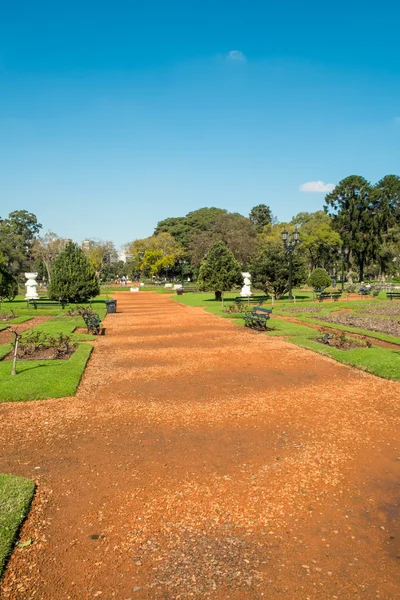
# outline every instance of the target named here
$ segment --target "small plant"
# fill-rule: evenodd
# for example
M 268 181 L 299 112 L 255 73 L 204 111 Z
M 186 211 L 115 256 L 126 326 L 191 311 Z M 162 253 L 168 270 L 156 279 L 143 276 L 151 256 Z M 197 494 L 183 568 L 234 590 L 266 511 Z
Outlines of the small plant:
M 315 290 L 323 290 L 331 285 L 332 281 L 329 275 L 325 269 L 321 268 L 316 268 L 312 273 L 307 283 Z
M 345 291 L 349 293 L 355 293 L 357 288 L 355 284 L 351 284 L 345 288 Z

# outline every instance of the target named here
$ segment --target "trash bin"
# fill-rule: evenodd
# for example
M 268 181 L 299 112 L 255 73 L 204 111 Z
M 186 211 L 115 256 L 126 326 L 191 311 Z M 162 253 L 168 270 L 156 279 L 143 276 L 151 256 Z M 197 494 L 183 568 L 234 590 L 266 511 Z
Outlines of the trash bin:
M 178 296 L 179 295 L 183 295 L 184 290 L 182 289 L 184 288 L 180 288 L 176 290 Z
M 108 314 L 117 312 L 117 301 L 115 300 L 106 300 L 105 302 L 106 306 L 106 310 Z

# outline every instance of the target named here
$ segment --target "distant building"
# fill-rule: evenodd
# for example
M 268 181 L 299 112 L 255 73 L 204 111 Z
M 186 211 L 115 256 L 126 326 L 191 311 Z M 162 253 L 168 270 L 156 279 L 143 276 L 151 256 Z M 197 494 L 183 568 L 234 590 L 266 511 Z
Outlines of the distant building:
M 82 241 L 81 247 L 84 252 L 88 252 L 90 248 L 90 240 L 86 239 L 87 240 Z
M 125 263 L 131 258 L 131 254 L 128 253 L 124 250 L 122 250 L 118 255 L 118 260 L 121 261 Z

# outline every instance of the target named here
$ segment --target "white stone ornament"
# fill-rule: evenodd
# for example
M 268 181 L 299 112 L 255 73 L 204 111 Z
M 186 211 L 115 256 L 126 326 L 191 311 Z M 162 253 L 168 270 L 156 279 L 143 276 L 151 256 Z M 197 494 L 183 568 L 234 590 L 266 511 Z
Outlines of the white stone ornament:
M 25 299 L 28 300 L 34 300 L 39 298 L 39 296 L 37 292 L 37 285 L 36 278 L 38 274 L 39 273 L 24 273 L 25 277 L 27 278 L 27 282 L 25 284 L 26 288 L 26 292 Z
M 244 279 L 244 284 L 241 290 L 240 295 L 242 297 L 251 297 L 252 294 L 251 289 L 251 274 L 246 272 L 242 272 L 242 275 Z

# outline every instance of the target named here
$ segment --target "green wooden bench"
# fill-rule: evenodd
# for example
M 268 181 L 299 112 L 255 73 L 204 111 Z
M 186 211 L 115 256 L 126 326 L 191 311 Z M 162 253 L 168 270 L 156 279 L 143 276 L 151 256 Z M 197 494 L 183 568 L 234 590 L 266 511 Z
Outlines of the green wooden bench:
M 400 292 L 387 292 L 387 297 L 391 299 L 391 300 L 396 299 L 400 299 Z
M 46 298 L 42 298 L 44 299 L 40 299 L 28 300 L 27 303 L 28 308 L 33 305 L 34 309 L 37 310 L 37 308 L 41 308 L 43 306 L 60 307 L 63 309 L 69 304 L 63 300 L 53 300 Z
M 251 311 L 247 312 L 244 316 L 245 326 L 248 327 L 259 330 L 267 330 L 267 323 L 271 316 L 272 308 L 268 309 L 260 306 L 255 306 Z
M 340 292 L 321 292 L 317 298 L 319 302 L 323 302 L 324 299 L 328 299 L 330 298 L 334 301 L 338 301 L 339 299 L 342 295 L 343 294 L 339 291 Z
M 195 293 L 197 292 L 197 288 L 195 287 L 183 287 L 183 293 Z
M 262 306 L 267 299 L 266 295 L 265 297 L 260 298 L 244 297 L 236 297 L 234 300 L 235 304 L 239 306 Z

